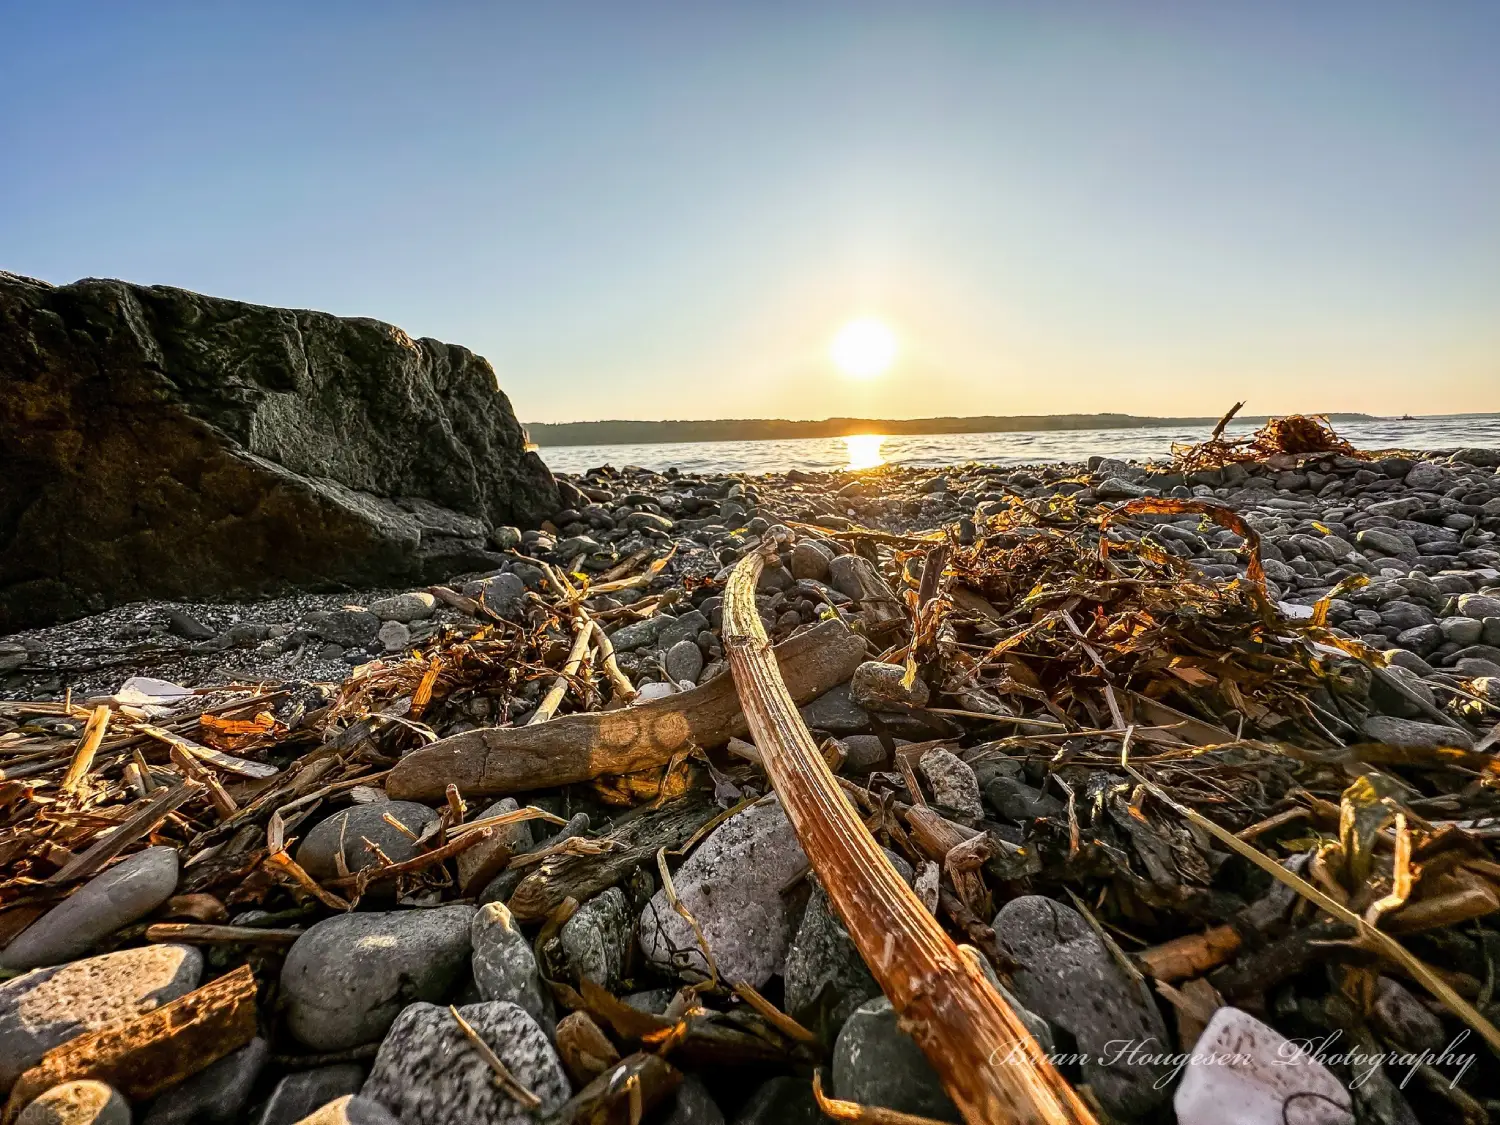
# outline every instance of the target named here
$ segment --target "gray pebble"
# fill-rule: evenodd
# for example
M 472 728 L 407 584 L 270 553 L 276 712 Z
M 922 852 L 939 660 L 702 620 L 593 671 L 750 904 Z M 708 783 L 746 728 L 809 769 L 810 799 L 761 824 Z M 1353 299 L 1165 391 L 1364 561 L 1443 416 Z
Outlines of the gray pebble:
M 470 955 L 470 924 L 477 910 L 470 905 L 454 905 L 431 909 L 349 914 L 319 921 L 292 944 L 280 976 L 282 993 L 287 1003 L 287 1026 L 299 1041 L 318 1051 L 339 1051 L 380 1039 L 404 1006 L 414 1000 L 434 1000 L 444 996 L 462 974 Z
M 344 1095 L 325 1105 L 300 1121 L 295 1125 L 401 1125 L 382 1105 L 369 1099 L 351 1095 Z
M 531 1015 L 550 1038 L 555 1026 L 555 1011 L 551 993 L 541 975 L 531 943 L 525 938 L 510 912 L 502 903 L 490 903 L 480 908 L 474 916 L 471 926 L 472 962 L 474 982 L 483 1001 L 506 1001 L 518 1005 Z
M 1073 1035 L 1080 1053 L 1093 1057 L 1082 1065 L 1082 1075 L 1109 1114 L 1125 1117 L 1139 1116 L 1164 1101 L 1170 1092 L 1169 1084 L 1161 1083 L 1167 1072 L 1163 1066 L 1119 1060 L 1109 1044 L 1127 1040 L 1140 1045 L 1143 1052 L 1160 1055 L 1171 1049 L 1164 1022 L 1151 997 L 1143 995 L 1078 911 L 1034 894 L 1011 900 L 996 916 L 993 925 L 1001 946 L 1019 964 L 1012 976 L 1012 991 L 1023 1006 Z
M 672 645 L 665 654 L 665 667 L 668 677 L 674 682 L 688 681 L 695 684 L 704 666 L 703 654 L 695 640 L 684 639 Z
M 312 612 L 305 617 L 302 624 L 304 631 L 326 642 L 348 648 L 361 648 L 375 642 L 380 626 L 380 619 L 373 613 L 360 609 L 341 609 Z
M 77 959 L 99 941 L 153 911 L 170 897 L 176 889 L 178 874 L 178 850 L 169 846 L 156 846 L 132 855 L 89 881 L 26 928 L 0 954 L 0 968 L 23 970 Z
M 735 1125 L 823 1125 L 827 1122 L 813 1097 L 810 1081 L 800 1077 L 781 1076 L 770 1080 L 760 1086 L 742 1108 L 735 1120 Z
M 437 603 L 434 595 L 425 591 L 413 591 L 377 600 L 369 605 L 368 610 L 383 621 L 405 623 L 425 619 L 432 616 L 436 610 Z
M 1467 732 L 1443 725 L 1400 718 L 1384 715 L 1373 715 L 1366 718 L 1362 724 L 1363 733 L 1372 740 L 1394 746 L 1424 749 L 1431 749 L 1445 747 L 1472 748 L 1474 740 Z
M 364 1069 L 356 1063 L 325 1066 L 289 1074 L 278 1083 L 262 1112 L 258 1125 L 294 1125 L 335 1099 L 358 1093 L 365 1077 Z
M 927 705 L 930 695 L 927 684 L 918 676 L 909 686 L 904 683 L 906 669 L 901 665 L 867 660 L 856 668 L 850 683 L 850 697 L 855 704 L 867 710 L 886 710 L 908 706 L 919 707 Z
M 754 805 L 726 821 L 705 839 L 673 877 L 678 897 L 698 922 L 722 975 L 731 980 L 744 980 L 759 989 L 782 967 L 792 934 L 791 916 L 781 888 L 807 866 L 805 856 L 778 801 Z M 707 977 L 708 970 L 691 927 L 667 902 L 664 890 L 656 892 L 641 915 L 639 927 L 640 946 L 649 960 L 668 973 L 683 970 Z
M 406 625 L 398 621 L 385 621 L 380 627 L 377 637 L 382 649 L 386 652 L 399 652 L 407 648 L 411 640 L 410 631 Z
M 929 1062 L 910 1035 L 899 1027 L 898 1018 L 889 1000 L 882 995 L 859 1006 L 845 1022 L 834 1047 L 832 1071 L 834 1093 L 839 1098 L 943 1121 L 958 1122 L 962 1118 Z
M 203 969 L 202 955 L 194 947 L 163 944 L 117 951 L 60 966 L 37 969 L 0 984 L 0 1090 L 8 1089 L 20 1074 L 40 1060 L 47 1051 L 83 1033 L 149 1012 L 197 988 Z
M 948 749 L 938 748 L 929 751 L 922 756 L 919 764 L 923 775 L 933 792 L 934 802 L 960 823 L 975 824 L 983 817 L 983 810 L 977 778 L 969 765 Z
M 495 1052 L 518 1083 L 542 1099 L 536 1117 L 496 1084 L 494 1072 L 472 1045 L 446 1008 L 418 1002 L 403 1010 L 383 1041 L 361 1094 L 383 1105 L 406 1125 L 531 1125 L 538 1117 L 554 1112 L 569 1096 L 570 1088 L 556 1053 L 535 1021 L 521 1007 L 501 1001 L 467 1005 L 458 1011 Z
M 634 926 L 624 892 L 619 887 L 611 887 L 588 901 L 564 924 L 560 933 L 560 942 L 571 975 L 575 979 L 586 977 L 612 992 L 616 991 L 625 975 L 631 947 L 634 942 Z
M 247 1044 L 158 1096 L 152 1104 L 144 1120 L 144 1125 L 229 1125 L 238 1119 L 269 1056 L 269 1044 L 257 1036 Z
M 353 805 L 326 818 L 311 829 L 296 850 L 295 859 L 314 879 L 325 880 L 339 876 L 335 858 L 342 848 L 343 861 L 351 873 L 380 864 L 380 859 L 365 844 L 366 839 L 374 843 L 393 862 L 402 862 L 417 855 L 415 841 L 385 819 L 388 815 L 419 837 L 428 825 L 436 822 L 438 814 L 428 806 L 406 801 L 380 801 L 368 804 Z

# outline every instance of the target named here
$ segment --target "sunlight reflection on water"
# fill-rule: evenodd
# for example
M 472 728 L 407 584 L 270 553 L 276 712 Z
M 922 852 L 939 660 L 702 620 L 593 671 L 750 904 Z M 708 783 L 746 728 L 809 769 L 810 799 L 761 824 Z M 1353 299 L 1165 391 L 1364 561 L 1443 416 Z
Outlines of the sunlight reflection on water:
M 882 445 L 886 439 L 884 435 L 867 435 L 849 435 L 844 438 L 848 454 L 847 470 L 858 470 L 878 467 L 886 462 L 882 454 Z

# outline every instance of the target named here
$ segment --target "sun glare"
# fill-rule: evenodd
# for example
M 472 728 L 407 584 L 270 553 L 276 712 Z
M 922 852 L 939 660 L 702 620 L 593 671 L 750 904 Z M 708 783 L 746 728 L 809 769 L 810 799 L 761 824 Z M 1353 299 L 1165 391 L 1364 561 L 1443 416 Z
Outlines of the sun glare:
M 882 449 L 884 435 L 849 435 L 844 438 L 846 444 L 848 457 L 847 470 L 858 470 L 874 468 L 884 464 Z
M 844 373 L 854 378 L 874 378 L 890 368 L 897 355 L 897 340 L 891 329 L 881 320 L 871 317 L 864 317 L 850 321 L 839 330 L 830 344 L 829 355 L 835 365 Z

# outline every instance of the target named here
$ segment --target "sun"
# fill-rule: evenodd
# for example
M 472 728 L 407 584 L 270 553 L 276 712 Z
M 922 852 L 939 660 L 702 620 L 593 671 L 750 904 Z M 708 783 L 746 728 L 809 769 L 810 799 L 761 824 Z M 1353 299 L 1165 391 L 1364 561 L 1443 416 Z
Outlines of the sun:
M 836 333 L 829 347 L 830 358 L 837 368 L 849 376 L 857 378 L 872 378 L 886 372 L 896 359 L 898 349 L 895 334 L 887 324 L 875 317 L 861 317 L 848 322 Z

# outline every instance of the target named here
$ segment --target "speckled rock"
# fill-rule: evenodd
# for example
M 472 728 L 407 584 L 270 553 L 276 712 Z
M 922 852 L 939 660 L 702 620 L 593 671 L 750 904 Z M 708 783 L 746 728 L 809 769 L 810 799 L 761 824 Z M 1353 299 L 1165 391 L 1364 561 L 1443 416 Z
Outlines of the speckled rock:
M 850 683 L 850 697 L 855 704 L 868 710 L 880 711 L 909 706 L 925 706 L 931 696 L 927 685 L 919 676 L 908 686 L 904 682 L 906 671 L 905 666 L 868 660 L 856 668 Z
M 269 1044 L 257 1036 L 250 1043 L 222 1058 L 156 1098 L 144 1119 L 143 1125 L 229 1125 L 238 1121 L 269 1055 Z
M 535 1019 L 550 1038 L 555 1025 L 555 1010 L 551 993 L 541 975 L 531 943 L 521 932 L 509 910 L 501 903 L 489 903 L 479 909 L 471 923 L 472 966 L 475 984 L 482 999 L 486 1001 L 506 1001 L 518 1005 Z
M 379 864 L 379 858 L 365 846 L 365 840 L 373 841 L 392 862 L 401 862 L 414 856 L 416 848 L 412 839 L 384 819 L 388 815 L 419 836 L 426 826 L 437 821 L 437 813 L 427 806 L 408 801 L 379 801 L 368 804 L 353 805 L 324 819 L 310 830 L 296 849 L 295 860 L 317 880 L 331 879 L 338 875 L 335 858 L 342 846 L 344 862 L 351 873 Z
M 0 984 L 0 1093 L 9 1088 L 20 1074 L 40 1060 L 47 1051 L 83 1033 L 153 1010 L 197 988 L 203 969 L 202 955 L 194 947 L 163 944 L 122 950 L 54 967 L 38 969 Z
M 499 1057 L 518 1083 L 540 1097 L 542 1104 L 534 1116 L 496 1085 L 493 1071 L 477 1053 L 446 1008 L 426 1003 L 412 1004 L 401 1013 L 383 1041 L 361 1095 L 382 1104 L 406 1125 L 528 1125 L 557 1109 L 569 1096 L 570 1088 L 558 1056 L 535 1021 L 517 1005 L 500 1001 L 466 1005 L 458 1010 Z
M 996 916 L 993 925 L 1001 946 L 1020 966 L 1012 975 L 1012 991 L 1024 1006 L 1074 1036 L 1079 1053 L 1093 1057 L 1082 1065 L 1082 1075 L 1108 1113 L 1128 1118 L 1138 1116 L 1164 1101 L 1171 1092 L 1164 1066 L 1118 1059 L 1109 1044 L 1127 1040 L 1141 1045 L 1142 1052 L 1160 1055 L 1173 1049 L 1161 1016 L 1150 995 L 1145 997 L 1117 963 L 1080 913 L 1045 897 L 1032 895 L 1011 900 Z
M 612 992 L 617 990 L 625 974 L 630 950 L 634 940 L 634 926 L 624 892 L 619 887 L 611 887 L 588 901 L 562 927 L 559 940 L 572 978 L 586 977 Z
M 334 1100 L 358 1093 L 365 1078 L 364 1068 L 357 1064 L 347 1063 L 319 1067 L 289 1074 L 276 1085 L 261 1114 L 257 1125 L 294 1125 Z
M 783 972 L 786 1011 L 807 1028 L 815 1032 L 825 1044 L 831 1044 L 845 1021 L 862 1004 L 882 992 L 862 959 L 854 943 L 834 911 L 821 884 L 813 877 L 814 888 L 788 953 Z
M 791 936 L 792 921 L 781 892 L 786 883 L 806 866 L 806 858 L 779 803 L 773 800 L 748 808 L 716 828 L 674 875 L 674 884 L 681 901 L 699 922 L 722 975 L 731 980 L 745 980 L 758 989 L 782 968 Z M 639 940 L 646 957 L 665 971 L 683 971 L 706 978 L 708 970 L 690 925 L 667 902 L 664 891 L 655 893 L 640 917 Z
M 288 1028 L 301 1042 L 318 1051 L 338 1051 L 380 1039 L 404 1006 L 415 1000 L 435 1000 L 444 996 L 466 968 L 470 952 L 470 926 L 476 911 L 472 906 L 454 905 L 430 909 L 348 914 L 319 921 L 292 944 L 279 977 L 286 1002 Z
M 372 602 L 368 607 L 369 611 L 383 621 L 392 621 L 406 623 L 431 617 L 436 610 L 437 601 L 434 595 L 425 591 L 415 591 L 395 595 Z
M 377 637 L 384 652 L 398 652 L 403 650 L 410 644 L 410 631 L 404 623 L 397 621 L 386 621 L 381 624 Z
M 859 1006 L 850 1016 L 839 1033 L 833 1052 L 832 1075 L 835 1097 L 943 1121 L 957 1122 L 963 1120 L 916 1041 L 898 1026 L 898 1018 L 889 1000 L 882 995 Z
M 703 654 L 696 641 L 684 639 L 675 643 L 667 651 L 664 658 L 665 669 L 669 677 L 675 682 L 687 681 L 695 684 L 704 666 Z
M 26 1106 L 17 1118 L 16 1125 L 131 1125 L 131 1114 L 129 1105 L 120 1093 L 103 1082 L 91 1080 L 81 1080 L 62 1084 L 46 1091 Z
M 166 846 L 146 848 L 96 876 L 25 929 L 0 952 L 0 969 L 28 969 L 73 960 L 85 954 L 95 943 L 153 911 L 175 892 L 178 876 L 177 849 Z
M 983 809 L 978 781 L 972 768 L 948 749 L 937 748 L 924 753 L 920 761 L 920 770 L 932 790 L 934 803 L 953 819 L 966 824 L 975 824 L 983 817 Z

